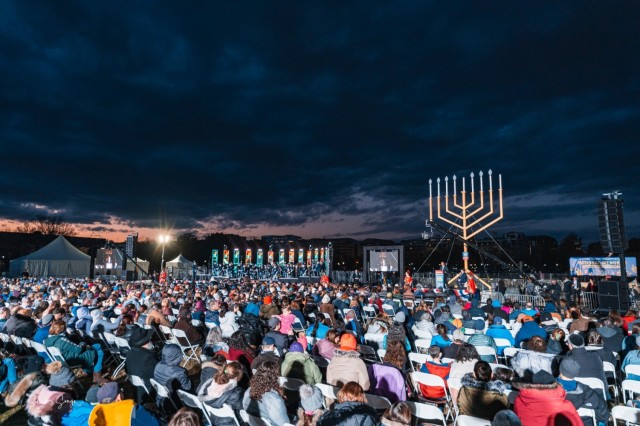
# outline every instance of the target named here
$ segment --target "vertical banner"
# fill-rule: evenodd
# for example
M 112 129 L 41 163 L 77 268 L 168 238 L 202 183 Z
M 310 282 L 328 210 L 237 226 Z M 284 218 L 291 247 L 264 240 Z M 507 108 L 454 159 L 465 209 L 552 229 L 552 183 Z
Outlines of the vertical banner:
M 307 250 L 307 266 L 309 266 L 309 268 L 312 264 L 312 252 L 311 250 Z
M 252 258 L 252 249 L 246 249 L 245 254 L 245 264 L 251 264 Z
M 295 249 L 289 249 L 289 259 L 288 257 L 289 262 L 287 262 L 291 264 L 295 263 Z
M 240 262 L 240 250 L 236 248 L 235 248 L 233 252 L 233 263 L 234 265 L 238 265 Z
M 444 288 L 445 284 L 444 279 L 444 271 L 442 270 L 435 270 L 435 278 L 436 288 L 440 288 L 440 289 Z
M 279 254 L 278 263 L 280 264 L 284 264 L 285 262 L 285 250 L 283 249 L 279 249 Z
M 319 250 L 320 249 L 316 248 L 314 250 L 314 255 L 313 259 L 315 263 L 317 263 L 319 259 Z
M 320 248 L 320 256 L 319 254 L 320 261 L 324 261 L 325 257 L 325 248 Z
M 263 249 L 258 249 L 257 252 L 257 256 L 256 265 L 261 266 L 263 265 Z
M 304 251 L 303 249 L 299 249 L 298 252 L 298 264 L 303 264 L 304 262 Z
M 268 253 L 268 264 L 270 265 L 274 263 L 274 252 L 273 250 L 269 250 Z
M 212 249 L 212 256 L 211 263 L 212 267 L 218 264 L 218 250 L 214 249 L 213 251 Z
M 223 252 L 223 263 L 224 265 L 228 265 L 229 264 L 229 260 L 230 254 L 229 250 L 225 249 Z

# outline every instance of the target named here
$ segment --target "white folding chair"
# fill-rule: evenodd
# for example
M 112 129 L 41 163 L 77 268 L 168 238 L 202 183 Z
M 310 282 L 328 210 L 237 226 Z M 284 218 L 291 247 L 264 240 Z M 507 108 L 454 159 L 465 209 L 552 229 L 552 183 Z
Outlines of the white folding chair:
M 216 409 L 204 403 L 203 405 L 208 414 L 209 418 L 232 418 L 235 422 L 237 426 L 241 426 L 240 422 L 237 417 L 232 407 L 227 404 L 223 404 L 221 408 Z
M 180 348 L 183 354 L 183 358 L 186 364 L 190 359 L 195 359 L 199 364 L 201 361 L 197 355 L 196 349 L 200 346 L 191 343 L 188 338 L 186 334 L 183 330 L 177 329 L 171 329 L 172 333 L 175 338 L 176 343 Z M 183 344 L 181 339 L 185 340 L 187 344 Z M 189 351 L 189 354 L 186 352 Z
M 416 339 L 414 344 L 418 353 L 427 353 L 428 349 L 431 345 L 431 339 Z
M 616 406 L 612 409 L 611 413 L 613 420 L 614 425 L 617 425 L 619 420 L 625 422 L 625 425 L 633 424 L 640 425 L 640 409 L 632 407 L 620 406 Z
M 429 354 L 424 354 L 412 352 L 408 353 L 408 359 L 409 359 L 412 371 L 419 371 L 423 364 L 424 365 L 429 359 Z
M 432 404 L 443 405 L 447 406 L 449 409 L 447 413 L 447 420 L 451 416 L 454 421 L 457 414 L 457 407 L 453 402 L 447 386 L 441 376 L 415 371 L 410 374 L 414 388 L 417 396 L 423 397 L 419 384 L 435 387 L 440 387 L 445 395 L 442 400 L 429 400 L 425 398 L 421 398 Z
M 505 393 L 508 399 L 510 405 L 513 406 L 518 395 L 519 395 L 519 391 L 511 390 L 507 390 L 503 393 Z
M 128 377 L 134 387 L 139 388 L 137 387 L 144 389 L 145 394 L 150 394 L 150 392 L 142 378 L 136 375 L 134 375 L 128 374 Z
M 430 421 L 435 420 L 442 423 L 442 425 L 446 425 L 446 420 L 441 410 L 437 406 L 416 402 L 410 401 L 405 402 L 409 407 L 413 416 L 420 420 L 426 420 Z
M 177 394 L 181 402 L 186 406 L 199 409 L 203 413 L 204 419 L 206 424 L 211 425 L 212 423 L 211 419 L 207 410 L 206 409 L 204 404 L 198 398 L 198 397 L 182 390 L 177 390 Z
M 193 319 L 192 318 L 191 323 L 194 327 L 198 327 L 202 325 L 202 321 L 200 320 Z
M 84 365 L 80 363 L 74 364 L 70 364 L 65 358 L 57 347 L 51 346 L 52 347 L 47 347 L 47 351 L 52 361 L 60 361 L 64 365 L 66 365 L 69 369 L 80 368 L 84 369 Z M 84 390 L 83 386 L 79 379 L 74 375 L 74 380 L 78 383 L 80 387 Z
M 415 301 L 411 299 L 403 299 L 403 305 L 408 309 L 412 311 L 413 310 L 415 305 Z
M 483 356 L 492 357 L 493 360 L 495 360 L 495 363 L 498 363 L 498 359 L 497 354 L 494 348 L 489 346 L 475 346 L 476 349 L 478 353 L 481 357 Z
M 392 305 L 387 304 L 383 304 L 382 307 L 383 310 L 389 317 L 394 318 L 395 316 L 395 311 Z
M 517 354 L 521 349 L 519 348 L 512 347 L 508 347 L 504 349 L 503 354 L 505 360 L 505 364 L 507 365 L 509 364 L 508 360 L 511 358 L 515 357 Z
M 168 399 L 171 403 L 176 411 L 179 409 L 171 397 L 169 390 L 166 386 L 161 384 L 154 379 L 152 378 L 151 377 L 150 382 L 155 391 L 158 396 L 158 397 Z
M 456 420 L 456 426 L 491 426 L 491 421 L 489 420 L 479 418 L 467 415 L 459 415 Z
M 640 394 L 640 381 L 632 380 L 627 379 L 622 382 L 621 387 L 623 398 L 625 405 L 627 401 L 627 395 L 629 395 L 630 399 L 633 399 L 634 394 Z
M 52 358 L 49 353 L 47 349 L 43 344 L 33 341 L 31 341 L 31 345 L 32 347 L 36 352 L 38 354 L 42 356 L 45 358 L 45 362 L 50 363 Z
M 588 386 L 594 390 L 598 393 L 604 398 L 606 399 L 606 391 L 605 384 L 600 379 L 591 377 L 575 377 L 575 381 L 582 383 Z
M 630 375 L 639 376 L 640 378 L 640 364 L 630 364 L 625 366 L 624 371 L 626 378 Z
M 366 394 L 365 396 L 368 404 L 377 410 L 384 410 L 388 409 L 392 405 L 390 401 L 386 398 L 381 396 L 370 394 Z
M 242 419 L 244 423 L 250 426 L 274 426 L 267 420 L 263 418 L 255 416 L 250 414 L 244 410 L 241 410 L 240 413 Z
M 162 339 L 167 343 L 176 343 L 172 332 L 170 327 L 163 325 L 159 325 L 159 327 L 161 334 Z
M 510 341 L 508 339 L 504 338 L 494 338 L 494 341 L 496 345 L 496 347 L 501 348 L 501 347 L 504 348 L 512 347 L 512 345 Z
M 314 385 L 319 388 L 325 398 L 332 399 L 334 400 L 337 399 L 337 394 L 341 388 L 324 383 L 318 383 Z
M 358 348 L 359 353 L 360 353 L 362 358 L 365 362 L 376 363 L 378 360 L 376 352 L 373 348 L 373 347 L 365 345 L 360 345 Z
M 290 378 L 282 376 L 280 376 L 279 379 L 279 383 L 282 388 L 293 391 L 299 391 L 300 387 L 306 383 L 302 380 L 294 378 Z
M 332 327 L 334 326 L 333 321 L 331 317 L 328 313 L 322 313 L 325 320 L 328 320 Z
M 114 336 L 113 339 L 114 342 L 117 346 L 119 350 L 119 356 L 122 361 L 118 367 L 113 371 L 112 377 L 116 377 L 121 370 L 125 367 L 126 359 L 126 354 L 131 348 L 129 342 L 125 339 L 120 337 Z
M 613 384 L 607 381 L 606 385 L 611 389 L 613 389 L 613 394 L 616 401 L 618 401 L 619 397 L 617 375 L 615 366 L 609 362 L 603 361 L 603 368 L 606 376 L 608 372 L 612 374 L 613 378 Z
M 430 332 L 418 329 L 414 327 L 412 329 L 417 339 L 422 339 L 426 340 L 431 341 L 431 340 L 433 336 Z
M 363 316 L 366 322 L 370 323 L 372 321 L 376 318 L 376 313 L 375 309 L 371 306 L 364 306 L 363 309 Z
M 582 417 L 591 417 L 593 424 L 594 425 L 598 425 L 595 413 L 595 410 L 590 408 L 582 407 L 577 410 L 579 416 Z
M 376 351 L 378 356 L 381 361 L 383 360 L 386 354 L 386 350 L 384 349 L 379 349 Z

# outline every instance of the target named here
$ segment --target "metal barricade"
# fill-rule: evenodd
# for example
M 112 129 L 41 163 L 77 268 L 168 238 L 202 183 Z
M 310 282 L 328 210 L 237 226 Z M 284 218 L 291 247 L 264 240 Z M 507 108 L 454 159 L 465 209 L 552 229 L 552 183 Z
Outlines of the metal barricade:
M 486 291 L 481 293 L 481 302 L 484 303 L 490 298 L 493 300 L 499 300 L 501 304 L 503 304 L 505 299 L 504 295 L 502 293 L 498 292 L 490 292 Z
M 522 295 L 510 294 L 505 297 L 513 302 L 519 302 L 521 306 L 527 303 L 532 303 L 534 307 L 544 307 L 546 303 L 543 297 L 539 296 L 527 295 Z
M 581 304 L 583 308 L 590 311 L 598 309 L 599 305 L 598 298 L 598 292 L 582 292 L 581 297 Z

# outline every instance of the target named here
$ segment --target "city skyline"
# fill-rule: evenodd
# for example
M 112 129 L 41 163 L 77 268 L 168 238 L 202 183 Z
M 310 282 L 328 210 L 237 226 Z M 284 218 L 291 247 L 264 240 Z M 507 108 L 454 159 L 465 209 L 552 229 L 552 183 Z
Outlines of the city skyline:
M 428 180 L 491 170 L 503 176 L 505 218 L 489 230 L 499 234 L 514 230 L 530 235 L 550 235 L 559 240 L 571 232 L 590 242 L 598 240 L 597 203 L 603 193 L 622 191 L 628 237 L 640 235 L 637 158 L 640 129 L 640 29 L 633 18 L 640 13 L 639 2 L 623 1 L 613 4 L 533 2 L 507 4 L 407 2 L 390 5 L 271 5 L 260 1 L 222 6 L 214 1 L 192 10 L 167 1 L 127 5 L 126 13 L 115 4 L 30 2 L 4 1 L 0 18 L 4 33 L 0 54 L 5 71 L 0 86 L 1 185 L 0 230 L 10 230 L 38 215 L 63 216 L 81 235 L 121 240 L 131 231 L 151 240 L 162 234 L 225 232 L 257 237 L 269 234 L 293 234 L 308 238 L 420 238 L 428 212 Z

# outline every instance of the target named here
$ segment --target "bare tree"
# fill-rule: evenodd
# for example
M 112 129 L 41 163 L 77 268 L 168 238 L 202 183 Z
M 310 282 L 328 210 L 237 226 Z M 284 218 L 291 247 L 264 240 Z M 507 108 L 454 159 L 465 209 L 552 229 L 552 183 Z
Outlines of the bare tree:
M 76 231 L 72 224 L 67 223 L 62 216 L 49 216 L 41 215 L 32 220 L 24 223 L 16 228 L 16 232 L 35 233 L 40 233 L 44 235 L 55 235 L 72 236 L 76 235 Z

